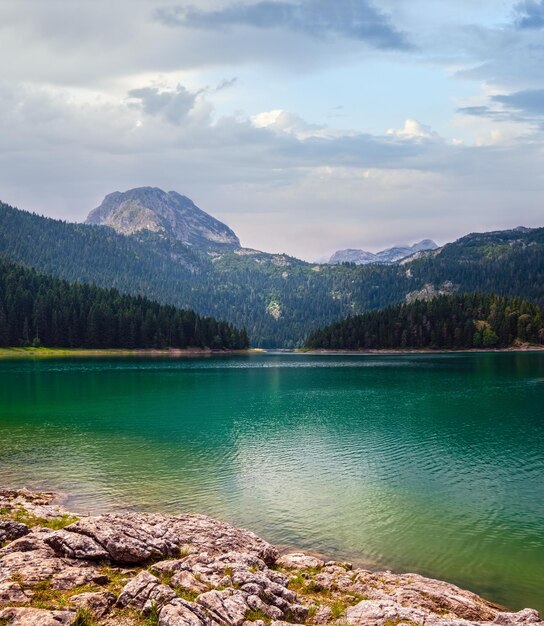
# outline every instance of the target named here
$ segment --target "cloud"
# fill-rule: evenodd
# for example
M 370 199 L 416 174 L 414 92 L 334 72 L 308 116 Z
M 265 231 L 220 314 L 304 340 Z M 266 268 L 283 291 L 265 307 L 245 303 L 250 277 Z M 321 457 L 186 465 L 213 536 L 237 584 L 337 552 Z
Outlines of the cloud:
M 429 126 L 422 124 L 415 120 L 411 119 L 407 119 L 402 129 L 390 129 L 386 132 L 389 136 L 393 136 L 401 139 L 418 140 L 425 140 L 436 139 L 438 138 L 438 134 L 432 130 Z
M 294 4 L 281 1 L 263 1 L 252 4 L 235 3 L 216 10 L 203 10 L 192 6 L 188 7 L 180 6 L 159 9 L 157 16 L 162 23 L 173 26 L 184 26 L 189 28 L 212 29 L 222 29 L 233 26 L 247 26 L 259 29 L 285 29 L 301 33 L 313 37 L 334 36 L 362 41 L 378 48 L 393 49 L 406 49 L 410 48 L 406 35 L 395 28 L 388 17 L 367 0 L 303 0 Z
M 544 116 L 544 89 L 532 89 L 528 90 L 524 90 L 506 95 L 496 95 L 492 97 L 492 101 L 505 105 L 506 107 L 518 110 L 530 115 Z
M 524 0 L 524 1 L 517 3 L 514 8 L 515 18 L 515 26 L 520 29 L 539 29 L 544 28 L 544 0 Z
M 495 122 L 524 124 L 537 130 L 544 130 L 544 89 L 528 89 L 506 94 L 497 94 L 489 96 L 487 104 L 476 106 L 469 106 L 458 109 L 458 113 L 466 115 L 490 119 Z
M 198 94 L 190 93 L 183 85 L 178 85 L 174 90 L 161 90 L 155 87 L 146 87 L 133 89 L 128 92 L 128 97 L 136 102 L 136 106 L 140 107 L 146 114 L 154 116 L 161 116 L 166 120 L 173 124 L 181 124 L 193 108 Z

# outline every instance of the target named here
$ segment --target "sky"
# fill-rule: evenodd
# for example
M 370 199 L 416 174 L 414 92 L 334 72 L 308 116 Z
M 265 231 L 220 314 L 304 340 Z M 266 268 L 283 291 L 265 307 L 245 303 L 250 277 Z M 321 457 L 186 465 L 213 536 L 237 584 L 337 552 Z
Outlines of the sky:
M 342 248 L 361 248 L 373 251 L 430 237 L 441 244 L 470 232 L 544 224 L 544 0 L 199 0 L 195 2 L 147 0 L 0 0 L 0 201 L 56 218 L 80 222 L 108 193 L 148 185 L 180 192 L 234 229 L 245 246 L 319 261 Z

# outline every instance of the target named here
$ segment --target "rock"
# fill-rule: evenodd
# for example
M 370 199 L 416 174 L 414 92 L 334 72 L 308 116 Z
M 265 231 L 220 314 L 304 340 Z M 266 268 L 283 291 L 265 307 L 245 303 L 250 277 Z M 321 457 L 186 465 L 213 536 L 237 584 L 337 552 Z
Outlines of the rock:
M 200 552 L 206 552 L 212 555 L 218 555 L 233 551 L 243 551 L 253 554 L 268 563 L 273 563 L 279 554 L 275 548 L 252 533 L 202 515 L 187 515 L 175 516 L 155 514 L 128 513 L 121 515 L 107 515 L 83 519 L 65 528 L 66 533 L 75 533 L 89 537 L 95 542 L 89 545 L 99 544 L 108 554 L 111 560 L 118 563 L 141 563 L 153 558 L 162 558 L 174 556 L 179 552 L 180 546 L 194 547 Z M 62 545 L 70 545 L 63 534 Z
M 27 489 L 0 489 L 0 509 L 11 511 L 16 511 L 22 509 L 38 518 L 51 519 L 49 518 L 60 517 L 70 514 L 66 510 L 55 502 L 58 498 L 57 494 L 49 492 L 34 492 Z
M 98 618 L 102 617 L 108 613 L 115 603 L 116 599 L 114 594 L 110 592 L 86 592 L 71 597 L 69 602 L 80 608 L 86 608 L 90 610 L 94 616 Z
M 29 608 L 7 608 L 0 611 L 0 620 L 4 620 L 11 626 L 69 626 L 74 622 L 75 612 L 64 610 L 49 610 Z
M 179 586 L 185 589 L 199 593 L 205 592 L 209 590 L 209 586 L 197 579 L 191 572 L 187 571 L 181 571 L 173 574 L 170 584 L 173 586 Z
M 43 552 L 47 552 L 52 556 L 54 556 L 54 551 L 46 544 L 44 540 L 51 532 L 49 529 L 39 528 L 40 527 L 31 529 L 29 533 L 21 537 L 10 542 L 0 550 L 0 558 L 5 554 L 17 552 L 27 552 L 36 550 L 40 550 Z
M 6 519 L 8 520 L 0 520 L 0 544 L 3 544 L 5 542 L 10 542 L 23 536 L 30 532 L 29 528 L 24 524 L 12 520 Z
M 323 626 L 327 624 L 331 621 L 333 616 L 332 611 L 330 607 L 326 605 L 320 605 L 316 610 L 311 621 L 313 625 L 319 626 Z
M 214 621 L 205 613 L 203 609 L 194 603 L 190 603 L 179 598 L 164 606 L 160 612 L 158 626 L 214 626 L 218 623 Z
M 373 600 L 364 600 L 355 606 L 347 608 L 344 623 L 356 626 L 385 626 L 386 623 L 392 623 L 399 624 L 403 622 L 414 624 L 422 624 L 426 623 L 427 613 L 415 609 L 403 607 L 392 600 L 385 600 L 381 601 Z
M 35 551 L 9 553 L 0 558 L 0 582 L 12 579 L 14 575 L 19 576 L 27 585 L 34 585 L 41 581 L 50 580 L 52 589 L 69 589 L 91 583 L 103 584 L 108 581 L 107 576 L 103 575 L 98 569 L 89 562 L 58 558 L 51 555 L 50 551 L 34 550 Z
M 370 572 L 363 570 L 355 570 L 355 584 L 351 587 L 352 591 L 371 599 L 393 600 L 399 604 L 434 613 L 441 615 L 449 613 L 458 618 L 475 621 L 491 621 L 497 616 L 497 607 L 476 595 L 447 582 L 425 578 L 416 574 L 397 575 L 390 572 Z
M 109 560 L 109 554 L 105 549 L 92 538 L 77 533 L 64 530 L 59 530 L 50 533 L 44 540 L 46 544 L 50 546 L 57 555 L 78 559 L 97 560 Z
M 241 592 L 228 589 L 223 591 L 214 590 L 200 595 L 197 599 L 198 604 L 205 608 L 211 616 L 213 620 L 221 624 L 225 624 L 235 626 L 241 626 L 249 609 L 244 594 Z
M 79 593 L 70 599 L 73 606 L 88 608 L 103 626 L 136 626 L 139 612 L 145 615 L 155 606 L 159 611 L 158 624 L 164 626 L 265 626 L 264 620 L 249 621 L 248 617 L 261 615 L 277 626 L 285 626 L 293 622 L 321 626 L 344 623 L 356 626 L 518 626 L 544 626 L 537 612 L 529 609 L 513 613 L 506 612 L 474 594 L 449 583 L 425 578 L 416 574 L 400 574 L 353 569 L 350 563 L 328 561 L 300 552 L 280 556 L 275 548 L 251 533 L 204 516 L 128 513 L 86 518 L 57 531 L 36 527 L 29 529 L 10 520 L 0 525 L 4 537 L 15 537 L 0 552 L 0 607 L 0 624 L 54 626 L 73 623 L 76 611 L 62 610 L 55 611 L 8 605 L 29 603 L 33 595 L 32 586 L 46 580 L 52 589 L 73 589 L 83 585 L 107 583 L 109 577 L 101 571 L 96 561 L 103 560 L 119 565 L 114 571 L 129 577 L 116 603 L 114 594 L 105 591 Z M 0 501 L 17 508 L 25 500 L 35 507 L 54 506 L 48 494 L 34 497 L 26 492 L 0 490 Z M 163 559 L 150 566 L 168 585 L 152 573 L 135 567 L 150 559 Z M 177 596 L 174 587 L 192 591 L 197 598 L 193 603 Z M 348 607 L 340 619 L 333 617 L 332 604 L 335 600 Z M 289 588 L 289 583 L 302 577 L 307 583 L 299 594 Z M 290 577 L 271 567 L 275 562 L 290 572 Z
M 122 607 L 129 607 L 145 613 L 154 605 L 160 608 L 177 597 L 175 591 L 170 587 L 160 583 L 159 579 L 146 571 L 142 571 L 128 583 L 123 589 L 117 600 L 117 606 Z
M 0 606 L 6 606 L 15 603 L 23 603 L 28 601 L 29 597 L 24 591 L 19 583 L 12 581 L 8 581 L 0 583 Z
M 502 626 L 512 626 L 518 624 L 542 624 L 539 614 L 536 610 L 530 609 L 525 609 L 516 613 L 503 612 L 498 614 L 493 622 L 495 624 L 499 624 Z
M 277 559 L 276 564 L 281 567 L 289 569 L 303 570 L 308 569 L 318 569 L 323 567 L 325 563 L 321 559 L 302 553 L 298 552 L 283 555 Z

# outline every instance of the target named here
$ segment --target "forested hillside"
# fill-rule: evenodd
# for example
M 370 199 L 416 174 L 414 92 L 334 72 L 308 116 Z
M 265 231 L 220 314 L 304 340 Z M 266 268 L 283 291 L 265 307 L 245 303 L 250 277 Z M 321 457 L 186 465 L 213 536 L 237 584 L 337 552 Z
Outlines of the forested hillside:
M 42 275 L 34 271 L 0 259 L 0 346 L 29 346 L 105 348 L 167 348 L 206 347 L 216 349 L 242 349 L 250 346 L 245 330 L 239 331 L 229 324 L 200 316 L 191 311 L 158 304 L 145 298 L 121 295 L 117 290 L 73 283 Z
M 280 254 L 270 254 L 245 249 L 204 252 L 167 237 L 145 231 L 131 236 L 124 236 L 107 227 L 67 223 L 38 216 L 0 204 L 0 255 L 61 278 L 116 288 L 125 293 L 143 295 L 159 302 L 193 310 L 246 328 L 255 347 L 294 347 L 302 345 L 310 330 L 347 317 L 414 298 L 424 289 L 427 293 L 480 291 L 519 296 L 544 306 L 544 229 L 471 235 L 403 265 L 314 265 Z
M 306 347 L 314 349 L 347 349 L 351 350 L 368 349 L 424 348 L 439 349 L 504 348 L 519 342 L 527 342 L 535 344 L 544 344 L 544 322 L 542 308 L 519 298 L 502 297 L 491 294 L 463 294 L 465 295 L 442 296 L 428 301 L 418 300 L 410 304 L 398 305 L 352 317 L 311 333 L 306 342 Z

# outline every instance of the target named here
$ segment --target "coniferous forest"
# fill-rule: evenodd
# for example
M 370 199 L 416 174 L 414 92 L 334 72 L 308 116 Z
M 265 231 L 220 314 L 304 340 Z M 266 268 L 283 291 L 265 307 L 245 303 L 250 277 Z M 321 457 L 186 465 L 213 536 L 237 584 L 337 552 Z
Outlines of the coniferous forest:
M 0 346 L 34 346 L 84 348 L 176 348 L 197 347 L 217 349 L 244 349 L 250 346 L 246 330 L 239 330 L 228 323 L 197 315 L 192 311 L 159 304 L 143 297 L 123 295 L 116 290 L 100 288 L 93 285 L 74 283 L 39 274 L 35 271 L 0 259 Z
M 520 342 L 544 345 L 544 319 L 541 307 L 515 297 L 503 297 L 491 294 L 471 294 L 440 296 L 429 301 L 418 300 L 410 304 L 402 304 L 348 318 L 340 322 L 312 332 L 306 342 L 306 347 L 313 349 L 392 349 L 415 348 L 446 349 L 505 348 Z
M 109 227 L 68 223 L 38 216 L 0 203 L 0 254 L 11 261 L 35 268 L 39 272 L 67 280 L 94 284 L 107 288 L 114 287 L 123 293 L 142 295 L 155 301 L 227 321 L 239 328 L 246 328 L 255 347 L 273 347 L 292 348 L 301 346 L 312 329 L 330 324 L 346 317 L 400 303 L 409 295 L 431 284 L 438 291 L 447 281 L 453 293 L 483 292 L 522 297 L 544 307 L 544 228 L 469 235 L 443 248 L 440 253 L 432 253 L 404 264 L 367 266 L 311 264 L 287 256 L 254 252 L 241 254 L 236 250 L 208 251 L 147 231 L 130 236 L 119 234 Z

